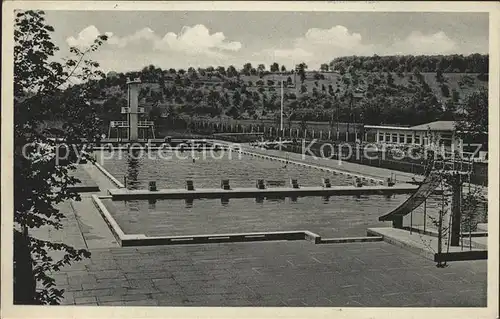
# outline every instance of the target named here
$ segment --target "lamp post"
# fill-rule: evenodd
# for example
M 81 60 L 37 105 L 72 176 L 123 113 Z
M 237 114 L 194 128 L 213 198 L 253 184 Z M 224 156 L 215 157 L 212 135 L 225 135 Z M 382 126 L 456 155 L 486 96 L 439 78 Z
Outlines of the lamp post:
M 280 87 L 281 97 L 280 116 L 280 135 L 284 134 L 283 133 L 283 109 L 284 105 L 283 86 L 283 80 L 281 79 L 280 83 L 281 83 Z

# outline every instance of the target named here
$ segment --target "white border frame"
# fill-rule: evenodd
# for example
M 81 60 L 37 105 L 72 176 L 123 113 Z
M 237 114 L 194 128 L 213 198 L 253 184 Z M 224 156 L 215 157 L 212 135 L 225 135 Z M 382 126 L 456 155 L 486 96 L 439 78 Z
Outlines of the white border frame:
M 1 198 L 2 206 L 2 256 L 1 272 L 2 318 L 82 318 L 86 317 L 127 318 L 145 317 L 152 318 L 238 318 L 272 317 L 281 318 L 402 318 L 445 318 L 498 318 L 498 197 L 492 194 L 498 194 L 499 186 L 498 163 L 498 152 L 499 76 L 499 29 L 500 4 L 496 2 L 380 2 L 373 1 L 355 2 L 340 1 L 336 2 L 208 2 L 172 2 L 102 1 L 5 1 L 3 5 L 2 37 L 3 41 L 2 78 L 2 159 L 1 182 L 3 186 Z M 177 11 L 208 11 L 212 10 L 229 11 L 367 11 L 404 12 L 420 11 L 431 12 L 490 12 L 489 47 L 490 60 L 489 97 L 489 136 L 489 194 L 489 235 L 488 284 L 488 308 L 294 308 L 226 308 L 138 307 L 28 306 L 12 306 L 12 220 L 13 179 L 12 136 L 13 114 L 12 110 L 13 72 L 13 8 L 20 9 L 67 10 L 111 10 L 156 11 L 162 10 Z

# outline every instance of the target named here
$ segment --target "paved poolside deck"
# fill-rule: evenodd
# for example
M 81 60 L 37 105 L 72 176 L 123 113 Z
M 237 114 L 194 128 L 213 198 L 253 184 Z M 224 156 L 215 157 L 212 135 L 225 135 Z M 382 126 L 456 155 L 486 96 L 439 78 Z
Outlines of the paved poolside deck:
M 315 245 L 305 241 L 248 243 L 139 247 L 118 247 L 113 243 L 104 239 L 96 240 L 102 245 L 88 245 L 92 233 L 109 239 L 112 235 L 104 230 L 89 226 L 88 231 L 82 231 L 82 225 L 92 226 L 93 204 L 82 202 L 82 210 L 66 203 L 61 208 L 67 217 L 63 230 L 51 232 L 51 240 L 73 244 L 79 248 L 88 248 L 92 254 L 91 258 L 65 267 L 55 275 L 57 287 L 65 289 L 63 304 L 69 305 L 172 306 L 268 306 L 381 307 L 482 307 L 486 306 L 487 282 L 487 261 L 451 262 L 448 268 L 440 269 L 431 261 L 406 250 L 384 242 Z
M 58 286 L 66 289 L 64 304 L 90 305 L 175 306 L 268 306 L 383 307 L 436 307 L 440 306 L 479 307 L 486 305 L 486 261 L 461 262 L 451 263 L 448 268 L 440 269 L 431 262 L 407 251 L 383 242 L 373 243 L 318 245 L 301 242 L 268 242 L 264 243 L 240 243 L 204 245 L 95 249 L 91 259 L 67 268 L 57 275 Z
M 91 258 L 65 267 L 55 275 L 57 287 L 65 289 L 63 304 L 73 305 L 192 306 L 291 306 L 360 307 L 364 306 L 381 307 L 482 307 L 486 306 L 487 282 L 487 261 L 451 262 L 448 268 L 440 269 L 432 262 L 404 249 L 382 242 L 314 245 L 304 241 L 282 242 L 240 243 L 143 247 L 119 247 L 90 199 L 90 194 L 85 194 L 80 202 L 66 202 L 60 205 L 65 217 L 63 229 L 58 231 L 39 230 L 36 235 L 91 250 Z M 101 196 L 106 189 L 116 187 L 97 169 L 91 165 L 84 168 L 99 186 Z
M 76 184 L 69 187 L 71 189 L 77 192 L 95 192 L 100 190 L 98 186 L 91 176 L 90 176 L 86 170 L 87 164 L 79 164 L 74 171 L 70 171 L 70 175 L 76 178 L 81 181 Z

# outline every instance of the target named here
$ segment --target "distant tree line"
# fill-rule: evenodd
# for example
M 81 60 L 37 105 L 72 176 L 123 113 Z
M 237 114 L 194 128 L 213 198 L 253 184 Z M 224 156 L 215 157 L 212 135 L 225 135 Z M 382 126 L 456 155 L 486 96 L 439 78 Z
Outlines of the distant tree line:
M 397 56 L 348 56 L 336 58 L 330 62 L 330 69 L 342 73 L 347 71 L 349 67 L 353 67 L 357 69 L 372 72 L 412 72 L 415 70 L 422 72 L 435 72 L 440 71 L 446 73 L 474 73 L 487 74 L 489 67 L 489 55 L 473 54 L 467 56 L 454 54 L 455 55 L 423 55 L 415 56 L 411 55 Z

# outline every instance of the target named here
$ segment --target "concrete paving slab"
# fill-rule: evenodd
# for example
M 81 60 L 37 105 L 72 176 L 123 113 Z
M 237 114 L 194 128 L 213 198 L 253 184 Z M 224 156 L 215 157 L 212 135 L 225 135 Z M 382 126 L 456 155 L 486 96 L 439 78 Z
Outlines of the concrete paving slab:
M 78 292 L 76 296 L 95 296 L 98 304 L 126 302 L 131 305 L 154 304 L 169 306 L 181 305 L 188 306 L 300 306 L 339 306 L 343 307 L 358 306 L 436 306 L 453 305 L 457 299 L 461 305 L 485 306 L 486 300 L 486 279 L 486 261 L 452 262 L 444 269 L 437 268 L 433 262 L 398 247 L 383 242 L 318 245 L 301 242 L 269 242 L 264 244 L 247 243 L 135 248 L 93 249 L 97 256 L 110 253 L 119 265 L 130 259 L 134 259 L 134 266 L 129 269 L 119 267 L 116 271 L 129 280 L 97 280 L 97 284 L 109 285 L 98 289 L 89 282 L 89 293 Z M 162 255 L 185 260 L 181 263 L 172 263 L 150 271 L 141 271 L 158 261 Z M 109 290 L 122 283 L 126 283 L 125 291 Z M 196 262 L 186 254 L 186 248 L 196 254 Z M 94 300 L 78 299 L 78 303 L 95 302 Z M 214 262 L 200 263 L 204 256 Z M 66 272 L 67 279 L 71 280 L 72 272 Z M 321 258 L 321 263 L 315 262 L 312 257 Z M 243 257 L 252 262 L 245 266 Z M 68 295 L 68 303 L 72 302 L 73 295 Z M 466 298 L 471 293 L 475 293 L 474 298 Z M 243 262 L 233 262 L 239 259 Z M 219 265 L 227 266 L 221 269 Z
M 366 234 L 371 235 L 382 236 L 386 242 L 402 247 L 434 261 L 434 256 L 438 251 L 438 238 L 433 236 L 423 234 L 415 232 L 411 233 L 407 230 L 386 227 L 388 228 L 369 228 Z M 479 248 L 472 248 L 471 250 L 466 247 L 447 246 L 447 240 L 443 238 L 442 247 L 442 253 L 456 253 L 469 251 L 477 251 L 482 250 Z
M 89 249 L 99 248 L 118 247 L 119 245 L 109 228 L 94 204 L 90 196 L 84 195 L 86 196 L 81 196 L 81 201 L 72 201 L 71 205 L 76 215 L 81 232 Z

